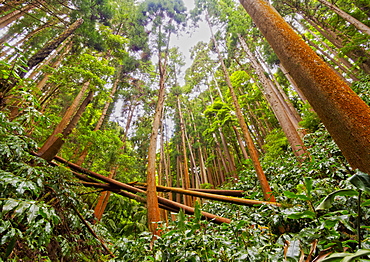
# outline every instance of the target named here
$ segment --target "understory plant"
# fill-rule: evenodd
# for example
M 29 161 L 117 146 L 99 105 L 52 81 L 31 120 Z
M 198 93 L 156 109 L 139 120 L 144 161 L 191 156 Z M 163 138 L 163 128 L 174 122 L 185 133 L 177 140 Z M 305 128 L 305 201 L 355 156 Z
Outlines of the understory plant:
M 93 237 L 86 227 L 86 221 L 82 221 L 80 215 L 87 219 L 92 218 L 92 214 L 84 205 L 77 193 L 81 191 L 68 181 L 72 180 L 71 173 L 62 167 L 52 167 L 41 159 L 31 154 L 32 150 L 36 150 L 36 143 L 26 135 L 23 129 L 17 121 L 9 122 L 4 113 L 0 113 L 0 241 L 0 260 L 7 261 L 56 261 L 62 259 L 66 261 L 98 261 L 103 259 L 100 242 Z

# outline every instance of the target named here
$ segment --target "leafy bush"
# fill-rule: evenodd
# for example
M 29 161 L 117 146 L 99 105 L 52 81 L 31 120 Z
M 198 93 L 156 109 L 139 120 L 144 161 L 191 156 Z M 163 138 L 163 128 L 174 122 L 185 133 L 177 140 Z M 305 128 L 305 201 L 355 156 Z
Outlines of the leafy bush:
M 311 107 L 308 103 L 306 103 L 302 106 L 301 110 L 303 115 L 302 120 L 299 124 L 302 127 L 307 130 L 311 132 L 316 132 L 314 131 L 318 130 L 321 121 L 316 113 L 316 112 L 313 111 Z
M 83 226 L 80 219 L 76 213 L 77 209 L 86 216 L 91 216 L 88 210 L 84 207 L 77 194 L 78 190 L 72 185 L 65 181 L 72 180 L 71 173 L 60 167 L 51 167 L 41 159 L 29 153 L 36 148 L 36 143 L 27 137 L 18 122 L 8 122 L 4 114 L 0 112 L 0 237 L 0 258 L 9 261 L 47 261 L 63 259 L 69 261 L 93 260 L 98 261 L 101 256 L 98 252 L 85 252 L 88 250 L 101 249 L 100 244 L 95 238 L 91 238 L 89 233 Z
M 278 129 L 274 129 L 271 133 L 267 135 L 265 139 L 266 141 L 267 142 L 263 146 L 267 153 L 263 156 L 267 159 L 273 160 L 286 151 L 288 147 L 288 141 L 283 131 Z

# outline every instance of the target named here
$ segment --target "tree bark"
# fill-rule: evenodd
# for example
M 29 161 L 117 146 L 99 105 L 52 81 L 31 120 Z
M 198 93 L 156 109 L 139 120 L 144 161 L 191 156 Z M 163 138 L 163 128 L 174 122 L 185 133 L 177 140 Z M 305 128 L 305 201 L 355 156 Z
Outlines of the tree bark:
M 61 134 L 61 136 L 58 136 L 54 142 L 47 148 L 46 149 L 43 154 L 38 155 L 47 161 L 51 161 L 54 158 L 61 148 L 65 142 L 65 140 L 72 131 L 76 126 L 78 122 L 86 108 L 93 98 L 94 92 L 92 91 L 91 90 L 80 106 L 76 113 Z
M 83 84 L 83 85 L 81 89 L 70 106 L 69 106 L 64 115 L 62 119 L 59 123 L 55 128 L 53 132 L 46 141 L 41 148 L 37 152 L 39 156 L 43 155 L 46 151 L 57 139 L 66 127 L 71 120 L 72 116 L 76 110 L 78 105 L 82 99 L 89 86 L 89 81 L 88 81 Z
M 284 66 L 290 73 L 293 78 L 308 100 L 311 105 L 322 121 L 348 161 L 353 168 L 357 168 L 366 173 L 370 173 L 370 134 L 369 130 L 370 122 L 370 108 L 352 91 L 350 87 L 337 76 L 335 72 L 329 68 L 315 52 L 305 43 L 273 8 L 273 7 L 263 0 L 239 0 L 268 41 Z
M 59 44 L 60 44 L 68 37 L 83 23 L 83 19 L 78 19 L 73 23 L 58 36 L 58 37 L 51 41 L 46 44 L 43 48 L 38 51 L 28 59 L 26 71 L 30 70 L 45 59 L 51 52 L 57 48 Z M 27 73 L 25 72 L 21 72 L 20 75 L 22 78 Z
M 248 128 L 243 115 L 236 95 L 229 76 L 227 69 L 225 65 L 217 44 L 216 40 L 213 34 L 208 17 L 208 14 L 206 14 L 206 19 L 208 23 L 211 32 L 211 36 L 215 46 L 224 75 L 226 83 L 229 88 L 236 114 L 240 127 L 241 127 L 244 138 L 247 143 L 250 155 L 256 171 L 257 177 L 260 183 L 262 189 L 263 195 L 265 200 L 268 200 L 275 203 L 275 197 L 271 193 L 272 191 L 269 185 L 266 177 L 260 164 L 258 153 L 248 129 Z
M 184 183 L 183 188 L 186 189 L 190 188 L 190 183 L 189 172 L 188 163 L 187 152 L 186 148 L 187 148 L 186 144 L 185 131 L 185 125 L 182 114 L 180 100 L 178 95 L 177 97 L 177 104 L 179 116 L 180 124 L 181 136 L 182 146 L 181 144 L 182 149 L 183 159 L 183 171 Z M 193 201 L 192 197 L 189 196 L 185 198 L 186 200 L 185 204 L 189 206 L 193 206 Z
M 158 235 L 160 233 L 157 229 L 157 224 L 160 220 L 160 214 L 158 204 L 158 198 L 156 188 L 156 151 L 157 145 L 158 131 L 159 127 L 164 104 L 165 96 L 165 91 L 166 63 L 159 65 L 160 75 L 160 80 L 158 98 L 152 128 L 148 153 L 147 180 L 148 187 L 147 188 L 147 195 L 148 217 L 148 225 L 149 229 L 154 235 Z M 158 58 L 161 59 L 161 57 Z
M 4 28 L 5 27 L 16 20 L 21 17 L 26 13 L 36 7 L 37 6 L 33 4 L 29 4 L 17 10 L 12 11 L 12 12 L 0 17 L 0 29 Z

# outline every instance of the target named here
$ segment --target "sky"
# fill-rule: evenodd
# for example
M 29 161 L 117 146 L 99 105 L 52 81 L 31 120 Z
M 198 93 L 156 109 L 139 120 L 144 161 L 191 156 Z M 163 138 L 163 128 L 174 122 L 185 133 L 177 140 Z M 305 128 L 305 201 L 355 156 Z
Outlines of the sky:
M 171 46 L 175 46 L 179 47 L 179 49 L 183 54 L 185 57 L 185 62 L 186 64 L 183 69 L 186 70 L 186 68 L 190 67 L 191 63 L 190 54 L 190 49 L 200 41 L 207 42 L 209 42 L 210 38 L 210 32 L 208 27 L 204 21 L 203 21 L 199 23 L 199 27 L 197 28 L 192 29 L 190 34 L 188 34 L 184 32 L 179 37 L 177 36 L 173 36 L 171 40 Z M 186 7 L 188 11 L 189 11 L 194 8 L 194 0 L 183 0 Z

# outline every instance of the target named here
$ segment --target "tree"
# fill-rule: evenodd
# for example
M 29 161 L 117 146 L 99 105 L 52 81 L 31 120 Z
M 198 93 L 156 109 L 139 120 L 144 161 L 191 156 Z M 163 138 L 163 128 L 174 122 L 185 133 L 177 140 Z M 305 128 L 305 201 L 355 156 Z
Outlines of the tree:
M 277 12 L 267 3 L 261 0 L 254 1 L 248 0 L 240 0 L 241 4 L 250 15 L 270 44 L 281 61 L 283 65 L 291 75 L 328 130 L 350 164 L 353 168 L 357 168 L 365 172 L 370 173 L 370 133 L 366 130 L 370 123 L 370 109 L 350 88 L 343 80 L 318 57 L 315 53 L 292 29 Z M 347 142 L 352 140 L 352 144 Z
M 257 177 L 259 181 L 264 195 L 264 199 L 269 201 L 274 202 L 275 200 L 274 196 L 270 193 L 272 192 L 262 168 L 259 160 L 257 151 L 249 131 L 243 115 L 235 92 L 233 87 L 225 64 L 220 51 L 216 40 L 213 34 L 211 25 L 207 12 L 206 15 L 206 19 L 208 24 L 211 31 L 212 39 L 216 50 L 227 85 L 229 88 L 232 99 L 233 104 L 240 127 L 241 127 L 244 138 L 247 143 L 248 149 L 256 171 Z
M 367 26 L 353 17 L 342 10 L 335 5 L 325 0 L 317 0 L 329 8 L 340 16 L 347 21 L 352 24 L 359 30 L 366 34 L 370 35 L 370 27 Z
M 155 36 L 155 46 L 158 58 L 159 83 L 158 98 L 153 120 L 152 129 L 148 153 L 147 180 L 147 194 L 148 222 L 150 231 L 155 235 L 160 234 L 157 230 L 157 224 L 160 220 L 160 216 L 158 204 L 158 200 L 156 190 L 156 170 L 155 166 L 156 160 L 156 152 L 158 132 L 162 115 L 165 97 L 165 83 L 167 79 L 167 70 L 168 54 L 170 37 L 175 28 L 175 24 L 180 25 L 184 23 L 185 13 L 184 15 L 185 9 L 183 2 L 180 0 L 173 1 L 165 0 L 148 0 L 143 3 L 143 9 L 144 17 L 142 18 L 145 22 L 145 17 L 148 19 L 146 23 L 151 23 L 152 28 L 151 31 Z

